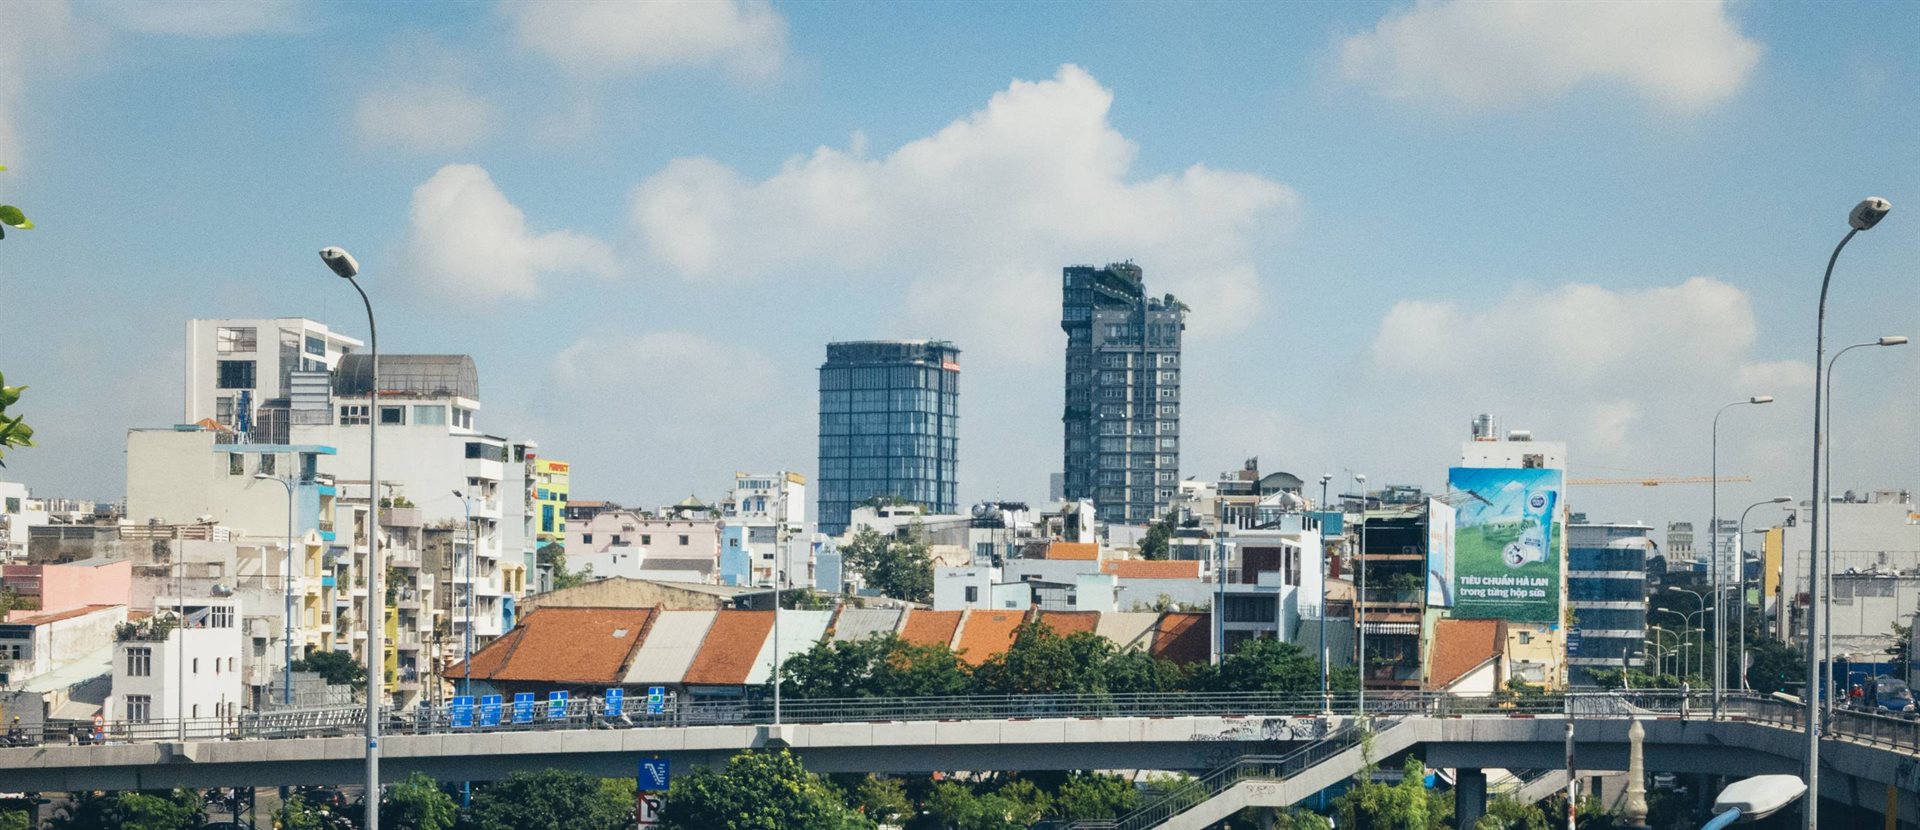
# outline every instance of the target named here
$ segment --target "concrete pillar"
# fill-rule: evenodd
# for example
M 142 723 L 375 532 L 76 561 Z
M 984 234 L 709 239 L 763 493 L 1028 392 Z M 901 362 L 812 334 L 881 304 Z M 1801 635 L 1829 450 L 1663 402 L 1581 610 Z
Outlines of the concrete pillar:
M 1473 827 L 1479 818 L 1485 814 L 1487 801 L 1487 780 L 1483 769 L 1456 769 L 1455 789 L 1456 807 L 1456 827 L 1466 830 Z

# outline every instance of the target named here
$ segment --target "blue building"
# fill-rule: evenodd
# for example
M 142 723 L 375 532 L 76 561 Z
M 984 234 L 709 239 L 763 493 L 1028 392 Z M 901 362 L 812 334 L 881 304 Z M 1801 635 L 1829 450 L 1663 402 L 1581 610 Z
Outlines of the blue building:
M 1647 561 L 1657 548 L 1651 537 L 1653 528 L 1649 525 L 1580 523 L 1568 526 L 1568 603 L 1574 622 L 1569 638 L 1568 679 L 1570 685 L 1592 685 L 1590 669 L 1646 668 L 1643 653 L 1647 632 Z
M 818 528 L 831 537 L 845 531 L 853 508 L 874 497 L 891 497 L 923 505 L 931 513 L 954 513 L 957 509 L 957 441 L 958 349 L 948 341 L 895 340 L 830 343 L 827 348 L 827 361 L 819 368 L 820 404 Z

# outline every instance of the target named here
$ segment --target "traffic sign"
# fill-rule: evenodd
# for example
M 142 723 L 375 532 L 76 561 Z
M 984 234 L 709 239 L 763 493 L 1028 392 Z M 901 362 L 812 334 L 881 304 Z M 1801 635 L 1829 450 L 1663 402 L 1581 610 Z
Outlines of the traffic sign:
M 665 703 L 665 690 L 663 686 L 653 686 L 648 689 L 646 702 L 648 715 L 659 715 L 664 713 Z
M 624 696 L 623 690 L 619 688 L 610 688 L 605 691 L 604 698 L 604 714 L 608 717 L 619 717 L 623 715 Z
M 453 698 L 450 713 L 451 728 L 460 729 L 471 728 L 473 724 L 474 710 L 474 699 L 470 696 L 458 696 Z
M 660 814 L 664 806 L 664 795 L 643 793 L 637 795 L 636 811 L 637 823 L 639 827 L 644 828 L 657 826 L 660 822 Z
M 502 713 L 502 697 L 498 695 L 488 695 L 481 698 L 480 709 L 480 723 L 482 727 L 496 727 L 500 725 Z
M 564 720 L 567 715 L 567 706 L 570 695 L 569 691 L 554 691 L 549 694 L 547 720 Z
M 664 757 L 640 761 L 637 789 L 642 792 L 666 792 L 670 786 L 670 762 Z
M 533 720 L 535 699 L 535 695 L 530 692 L 515 693 L 512 719 L 514 724 L 530 724 Z

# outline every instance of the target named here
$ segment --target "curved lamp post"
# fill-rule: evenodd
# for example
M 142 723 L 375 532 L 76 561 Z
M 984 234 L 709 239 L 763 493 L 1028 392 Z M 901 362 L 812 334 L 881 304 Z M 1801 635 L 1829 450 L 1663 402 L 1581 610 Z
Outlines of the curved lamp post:
M 292 481 L 264 473 L 255 473 L 255 479 L 275 481 L 285 487 L 288 504 L 283 587 L 284 599 L 283 668 L 282 705 L 291 706 L 291 665 L 293 661 L 292 620 L 294 611 L 291 587 L 293 574 L 293 559 L 294 489 Z
M 1713 419 L 1711 435 L 1711 507 L 1709 531 L 1710 546 L 1715 548 L 1710 570 L 1711 586 L 1718 601 L 1720 587 L 1726 582 L 1725 569 L 1716 544 L 1718 532 L 1717 493 L 1717 471 L 1718 425 L 1722 414 L 1729 409 L 1740 406 L 1771 404 L 1775 400 L 1771 395 L 1762 395 L 1727 404 L 1717 410 Z M 1725 661 L 1724 613 L 1719 613 L 1714 620 L 1715 648 L 1712 709 L 1715 719 L 1719 717 L 1724 693 Z M 1730 559 L 1733 554 L 1731 550 L 1726 553 Z M 1739 543 L 1736 537 L 1734 547 Z
M 1810 511 L 1809 604 L 1806 656 L 1807 669 L 1805 695 L 1804 737 L 1806 742 L 1804 757 L 1805 781 L 1808 791 L 1803 817 L 1803 830 L 1817 830 L 1819 799 L 1820 706 L 1818 700 L 1821 668 L 1817 649 L 1822 598 L 1819 557 L 1813 548 L 1820 536 L 1820 510 Z M 1881 197 L 1869 197 L 1856 205 L 1847 217 L 1850 229 L 1833 250 L 1822 281 L 1817 310 L 1814 394 L 1813 454 L 1811 495 L 1817 499 L 1821 494 L 1822 458 L 1824 435 L 1822 422 L 1825 360 L 1824 343 L 1824 321 L 1828 293 L 1834 268 L 1841 251 L 1857 233 L 1873 228 L 1891 209 L 1890 203 Z
M 1834 368 L 1841 356 L 1857 348 L 1901 346 L 1908 343 L 1907 336 L 1883 336 L 1876 340 L 1850 345 L 1838 351 L 1828 362 L 1825 381 L 1826 430 L 1822 440 L 1828 445 L 1822 450 L 1825 458 L 1823 473 L 1824 487 L 1820 495 L 1820 509 L 1823 514 L 1824 536 L 1821 546 L 1823 550 L 1824 592 L 1829 599 L 1822 610 L 1822 652 L 1830 661 L 1832 657 L 1832 605 L 1834 565 L 1833 561 L 1831 500 L 1831 451 L 1830 444 L 1834 403 L 1832 391 Z M 1825 710 L 1827 717 L 1831 718 L 1835 703 L 1832 670 L 1824 672 L 1825 682 Z
M 377 471 L 377 429 L 380 419 L 377 327 L 369 299 L 355 278 L 359 273 L 357 263 L 349 253 L 337 246 L 320 250 L 320 257 L 336 275 L 348 281 L 362 300 L 368 317 L 370 350 L 368 494 L 369 510 L 367 597 L 367 655 L 366 660 L 367 692 L 365 764 L 366 830 L 379 830 L 380 797 L 379 748 L 381 701 L 384 694 L 384 596 L 381 585 L 384 573 L 380 547 L 379 486 Z
M 1736 582 L 1739 607 L 1738 623 L 1739 635 L 1739 649 L 1737 653 L 1737 668 L 1739 675 L 1739 691 L 1745 692 L 1749 689 L 1746 673 L 1746 631 L 1747 627 L 1746 614 L 1747 606 L 1745 556 L 1743 548 L 1744 536 L 1744 524 L 1749 513 L 1754 508 L 1770 504 L 1783 504 L 1791 502 L 1791 497 L 1782 496 L 1752 504 L 1743 510 L 1737 523 L 1735 543 L 1737 575 Z

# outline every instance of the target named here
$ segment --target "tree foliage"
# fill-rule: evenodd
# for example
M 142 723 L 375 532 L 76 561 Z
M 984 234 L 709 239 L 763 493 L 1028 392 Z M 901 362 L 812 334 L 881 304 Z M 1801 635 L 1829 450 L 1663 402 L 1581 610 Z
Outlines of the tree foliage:
M 1756 641 L 1750 640 L 1750 650 L 1753 655 L 1753 662 L 1748 671 L 1748 683 L 1753 690 L 1761 694 L 1769 694 L 1795 686 L 1803 685 L 1806 674 L 1806 664 L 1803 653 L 1797 648 L 1790 647 L 1772 638 L 1763 637 Z
M 841 548 L 845 565 L 864 576 L 866 586 L 877 590 L 886 596 L 917 602 L 930 601 L 933 593 L 933 567 L 930 547 L 916 524 L 908 538 L 903 539 L 883 534 L 870 528 L 863 528 Z
M 827 640 L 782 662 L 782 693 L 797 698 L 910 697 L 970 694 L 974 686 L 970 671 L 958 655 L 944 645 L 914 645 L 891 633 L 852 641 Z
M 552 590 L 560 590 L 575 587 L 592 580 L 591 565 L 577 572 L 569 571 L 564 544 L 556 542 L 541 546 L 536 552 L 536 561 L 539 566 L 550 569 Z
M 1255 638 L 1242 641 L 1232 654 L 1225 657 L 1217 668 L 1205 667 L 1195 685 L 1216 692 L 1310 693 L 1320 690 L 1320 664 L 1298 645 L 1268 638 Z M 1333 667 L 1328 682 L 1335 693 L 1358 689 L 1358 674 L 1353 668 Z
M 1453 801 L 1450 797 L 1442 797 L 1425 787 L 1425 767 L 1418 758 L 1410 757 L 1406 760 L 1401 781 L 1390 785 L 1373 780 L 1374 765 L 1370 763 L 1356 776 L 1352 787 L 1335 800 L 1332 805 L 1336 826 L 1343 828 L 1365 828 L 1369 830 L 1443 830 L 1451 825 Z
M 632 803 L 594 777 L 568 770 L 546 769 L 532 772 L 514 772 L 507 779 L 476 788 L 470 813 L 463 830 L 623 830 L 630 822 Z
M 304 671 L 317 673 L 328 683 L 334 685 L 348 685 L 357 690 L 363 689 L 366 681 L 366 668 L 347 653 L 327 650 L 313 652 L 307 658 L 295 660 L 292 665 L 293 671 Z
M 383 826 L 389 826 L 399 830 L 452 830 L 458 813 L 455 801 L 434 779 L 421 772 L 415 772 L 402 782 L 387 788 L 382 801 L 381 818 Z
M 807 772 L 791 753 L 783 749 L 774 752 L 750 751 L 733 756 L 723 770 L 700 767 L 673 780 L 660 821 L 667 830 L 785 830 L 789 828 L 810 828 L 816 830 L 870 830 L 872 822 L 846 805 L 840 793 L 817 776 Z
M 48 825 L 51 830 L 191 830 L 200 826 L 204 819 L 199 798 L 193 793 L 181 789 L 168 792 L 121 792 L 102 795 L 80 793 L 64 814 L 55 816 Z
M 1117 818 L 1138 807 L 1140 802 L 1139 794 L 1130 781 L 1121 777 L 1081 772 L 1070 775 L 1061 783 L 1052 797 L 1049 809 L 1050 815 L 1067 820 L 1093 820 Z
M 936 784 L 925 805 L 926 811 L 923 819 L 910 826 L 916 830 L 1025 830 L 1045 816 L 1050 806 L 1050 799 L 1032 781 L 1017 779 L 993 788 L 976 788 L 954 781 L 942 781 Z
M 913 801 L 908 797 L 905 782 L 901 779 L 867 775 L 852 790 L 852 804 L 855 810 L 877 825 L 900 826 L 916 815 Z
M 1552 830 L 1552 825 L 1545 812 L 1535 804 L 1523 803 L 1510 797 L 1500 796 L 1489 801 L 1485 812 L 1474 824 L 1472 830 Z
M 4 457 L 7 448 L 12 446 L 29 447 L 33 446 L 32 438 L 33 429 L 24 422 L 24 416 L 18 415 L 8 416 L 7 409 L 16 404 L 27 386 L 6 386 L 4 375 L 0 373 L 0 467 L 4 467 Z
M 1163 560 L 1168 557 L 1177 515 L 1174 511 L 1169 511 L 1164 517 L 1149 524 L 1147 531 L 1141 542 L 1139 550 L 1142 558 L 1150 560 Z
M 32 820 L 26 811 L 13 810 L 0 811 L 0 830 L 32 830 Z
M 34 225 L 19 207 L 8 204 L 0 204 L 0 239 L 5 239 L 5 227 L 10 226 L 22 230 L 32 229 Z M 0 171 L 6 171 L 5 165 L 0 165 Z

